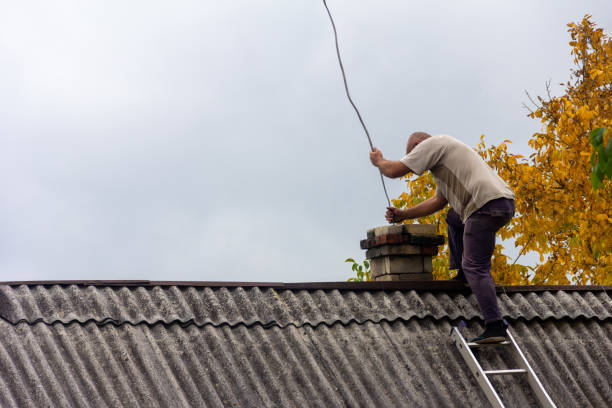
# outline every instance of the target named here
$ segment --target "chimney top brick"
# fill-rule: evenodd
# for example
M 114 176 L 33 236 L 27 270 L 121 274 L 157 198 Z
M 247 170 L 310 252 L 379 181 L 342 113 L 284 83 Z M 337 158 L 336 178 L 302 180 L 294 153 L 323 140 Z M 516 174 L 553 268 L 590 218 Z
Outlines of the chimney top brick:
M 432 280 L 432 256 L 437 254 L 437 246 L 444 242 L 443 236 L 436 234 L 436 226 L 428 224 L 401 225 L 389 225 L 368 229 L 367 234 L 367 239 L 361 241 L 361 249 L 367 249 L 366 256 L 370 261 L 370 270 L 373 281 L 415 281 Z

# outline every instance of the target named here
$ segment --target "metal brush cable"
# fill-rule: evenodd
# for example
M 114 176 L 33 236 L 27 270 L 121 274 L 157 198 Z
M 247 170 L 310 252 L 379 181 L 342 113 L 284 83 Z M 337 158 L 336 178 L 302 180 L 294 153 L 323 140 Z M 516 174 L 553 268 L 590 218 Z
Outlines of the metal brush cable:
M 369 133 L 365 124 L 357 107 L 351 98 L 348 86 L 345 71 L 340 54 L 338 42 L 338 37 L 336 27 L 333 18 L 325 0 L 322 0 L 332 25 L 333 30 L 334 34 L 336 51 L 339 64 L 341 71 L 345 89 L 348 99 L 350 103 L 355 111 L 368 139 L 372 151 L 374 151 L 374 147 Z M 384 180 L 383 175 L 381 170 L 379 169 L 380 176 L 386 198 L 389 206 L 391 206 L 390 200 L 388 194 Z

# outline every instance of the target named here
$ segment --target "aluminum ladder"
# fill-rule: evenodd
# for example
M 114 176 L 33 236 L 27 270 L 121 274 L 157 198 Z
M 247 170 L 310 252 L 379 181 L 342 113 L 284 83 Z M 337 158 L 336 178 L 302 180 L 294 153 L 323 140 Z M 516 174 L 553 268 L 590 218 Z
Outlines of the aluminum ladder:
M 480 344 L 476 343 L 468 343 L 462 335 L 459 329 L 467 324 L 462 320 L 458 326 L 452 328 L 451 333 L 453 341 L 484 392 L 491 405 L 496 408 L 505 408 L 497 393 L 489 380 L 489 376 L 496 375 L 526 375 L 528 382 L 536 397 L 541 407 L 552 408 L 557 408 L 547 393 L 541 383 L 514 339 L 510 331 L 507 331 L 507 340 L 503 342 L 499 343 Z M 509 347 L 520 368 L 513 369 L 483 370 L 471 349 L 483 347 Z

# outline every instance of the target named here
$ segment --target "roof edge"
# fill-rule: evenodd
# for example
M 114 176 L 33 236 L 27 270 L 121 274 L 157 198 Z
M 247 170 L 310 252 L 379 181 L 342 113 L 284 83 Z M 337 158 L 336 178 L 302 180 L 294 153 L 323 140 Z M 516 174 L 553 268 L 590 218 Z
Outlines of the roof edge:
M 136 287 L 172 286 L 187 287 L 210 287 L 215 288 L 224 287 L 231 288 L 244 287 L 248 288 L 255 287 L 295 290 L 409 290 L 444 291 L 471 291 L 461 283 L 452 281 L 417 281 L 373 282 L 348 282 L 344 281 L 330 282 L 243 282 L 221 281 L 160 281 L 138 280 L 42 280 L 40 281 L 10 281 L 0 282 L 0 285 L 11 286 L 19 286 L 23 285 L 32 286 L 50 286 L 59 285 L 63 286 L 74 285 L 81 286 Z M 612 291 L 612 286 L 608 285 L 499 285 L 495 287 L 498 293 L 517 292 L 566 291 Z

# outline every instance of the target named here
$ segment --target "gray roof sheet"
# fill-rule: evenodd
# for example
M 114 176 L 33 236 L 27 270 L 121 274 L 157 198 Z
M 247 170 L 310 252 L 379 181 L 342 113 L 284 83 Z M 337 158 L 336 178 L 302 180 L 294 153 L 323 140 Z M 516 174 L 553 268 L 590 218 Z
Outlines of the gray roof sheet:
M 287 289 L 267 287 L 137 286 L 125 287 L 66 285 L 0 285 L 0 407 L 43 406 L 112 406 L 141 407 L 226 406 L 255 407 L 269 406 L 374 407 L 488 406 L 485 398 L 449 337 L 451 326 L 458 318 L 471 319 L 466 336 L 476 335 L 483 329 L 472 296 L 460 291 L 394 290 Z M 606 407 L 612 399 L 612 306 L 607 290 L 542 290 L 499 294 L 514 335 L 558 407 Z M 525 383 L 517 376 L 494 379 L 503 400 L 510 406 L 537 406 Z M 515 364 L 505 351 L 497 349 L 479 351 L 484 368 L 515 368 Z
M 171 324 L 124 326 L 85 324 L 11 324 L 0 320 L 0 407 L 46 406 L 61 407 L 86 406 L 167 407 L 199 406 L 268 407 L 455 407 L 487 406 L 486 399 L 449 338 L 450 321 L 427 318 L 387 322 L 309 327 L 219 326 L 203 326 Z M 547 390 L 559 407 L 605 407 L 612 400 L 610 363 L 612 323 L 581 319 L 576 321 L 520 321 L 513 324 L 512 330 Z M 515 377 L 496 379 L 501 398 L 511 407 L 536 406 L 525 384 Z M 504 353 L 490 352 L 480 358 L 488 367 L 515 367 Z M 471 332 L 475 333 L 482 327 L 474 322 Z
M 466 292 L 440 292 L 409 290 L 374 291 L 328 290 L 282 290 L 271 288 L 225 288 L 165 286 L 143 287 L 109 287 L 72 285 L 64 286 L 25 285 L 11 286 L 0 286 L 0 316 L 11 322 L 88 322 L 123 324 L 156 323 L 211 324 L 215 325 L 228 324 L 295 326 L 357 322 L 407 320 L 413 317 L 426 318 L 472 319 L 481 316 L 474 295 Z M 612 300 L 606 291 L 561 291 L 550 292 L 521 292 L 499 293 L 499 300 L 503 315 L 509 319 L 555 319 L 583 317 L 601 319 L 612 318 Z

